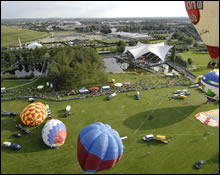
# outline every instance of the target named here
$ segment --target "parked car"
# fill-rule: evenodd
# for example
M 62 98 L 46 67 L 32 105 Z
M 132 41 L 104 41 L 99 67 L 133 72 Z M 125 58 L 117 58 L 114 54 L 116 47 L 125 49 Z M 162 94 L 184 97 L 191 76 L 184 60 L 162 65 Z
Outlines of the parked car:
M 16 127 L 16 128 L 20 130 L 24 127 L 20 124 L 17 124 Z
M 35 102 L 35 99 L 33 98 L 29 98 L 29 102 L 32 102 L 30 103 Z
M 71 107 L 72 106 L 68 105 L 67 104 L 66 109 L 64 116 L 67 117 L 69 114 Z
M 3 142 L 3 146 L 6 147 L 10 147 L 11 146 L 11 142 L 5 142 L 7 141 Z
M 49 105 L 47 103 L 46 108 L 49 116 L 50 114 L 51 116 L 51 112 L 49 108 Z
M 219 168 L 213 173 L 214 174 L 219 174 Z
M 14 143 L 13 144 L 12 143 L 10 147 L 15 150 L 20 150 L 21 148 L 22 147 L 18 144 Z
M 154 135 L 150 134 L 149 135 L 145 135 L 143 138 L 144 141 L 149 141 L 154 139 Z
M 16 132 L 17 133 L 13 133 L 12 136 L 17 137 L 21 137 L 22 135 L 21 134 Z
M 11 148 L 15 150 L 20 150 L 21 149 L 21 145 L 15 143 L 7 142 L 3 142 L 3 146 L 7 148 Z
M 66 118 L 68 115 L 68 111 L 66 111 L 64 115 Z
M 24 134 L 28 134 L 32 132 L 31 131 L 24 128 L 21 129 L 21 130 Z
M 10 113 L 6 111 L 3 111 L 2 116 L 10 116 Z
M 10 116 L 16 116 L 19 115 L 15 112 L 12 112 L 11 111 Z
M 195 168 L 200 169 L 204 164 L 204 160 L 201 160 L 195 164 Z

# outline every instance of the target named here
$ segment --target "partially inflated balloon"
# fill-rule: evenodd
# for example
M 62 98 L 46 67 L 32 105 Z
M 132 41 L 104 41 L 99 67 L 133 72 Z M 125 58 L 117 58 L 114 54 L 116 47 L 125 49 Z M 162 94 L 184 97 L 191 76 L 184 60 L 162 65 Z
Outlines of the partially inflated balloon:
M 188 15 L 195 27 L 201 38 L 207 47 L 210 55 L 212 59 L 215 59 L 219 57 L 219 1 L 185 1 L 185 5 Z
M 210 72 L 202 76 L 201 82 L 203 86 L 203 90 L 206 94 L 207 95 L 211 97 L 219 96 L 219 72 L 213 72 L 215 71 L 211 72 Z
M 34 126 L 39 125 L 47 118 L 48 114 L 47 110 L 45 105 L 39 102 L 35 102 L 30 104 L 24 108 L 20 115 L 22 123 L 28 126 Z
M 112 168 L 121 158 L 123 153 L 123 144 L 117 131 L 111 128 L 111 126 L 107 124 L 104 124 L 100 122 L 97 122 L 90 125 L 89 125 L 82 129 L 78 137 L 77 148 L 77 155 L 78 161 L 82 169 L 86 172 L 95 172 Z
M 65 125 L 60 120 L 52 119 L 48 121 L 47 122 L 42 129 L 42 138 L 45 144 L 48 146 L 52 148 L 56 148 L 63 145 L 66 139 L 67 135 L 67 131 Z

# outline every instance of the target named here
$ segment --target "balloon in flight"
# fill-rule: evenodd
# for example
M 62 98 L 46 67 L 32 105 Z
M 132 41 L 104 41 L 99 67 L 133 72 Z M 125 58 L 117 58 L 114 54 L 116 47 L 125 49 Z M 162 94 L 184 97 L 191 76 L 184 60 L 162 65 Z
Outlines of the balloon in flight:
M 104 124 L 100 122 L 96 122 L 94 123 L 89 125 L 83 128 L 80 133 L 78 137 L 77 146 L 77 155 L 78 161 L 82 169 L 87 173 L 92 173 L 97 172 L 103 170 L 107 170 L 111 168 L 121 159 L 123 152 L 123 144 L 117 131 L 111 128 L 111 126 L 107 124 Z
M 185 6 L 189 17 L 195 28 L 208 49 L 209 54 L 212 59 L 215 59 L 219 57 L 219 1 L 185 1 Z

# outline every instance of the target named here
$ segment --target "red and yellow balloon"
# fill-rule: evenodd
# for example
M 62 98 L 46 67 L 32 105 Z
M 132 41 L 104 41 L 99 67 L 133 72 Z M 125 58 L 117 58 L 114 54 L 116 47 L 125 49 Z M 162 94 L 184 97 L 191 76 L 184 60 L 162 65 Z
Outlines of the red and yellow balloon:
M 25 125 L 30 126 L 35 126 L 39 125 L 47 118 L 48 114 L 47 110 L 45 105 L 39 102 L 35 102 L 30 104 L 24 108 L 20 115 L 22 123 Z

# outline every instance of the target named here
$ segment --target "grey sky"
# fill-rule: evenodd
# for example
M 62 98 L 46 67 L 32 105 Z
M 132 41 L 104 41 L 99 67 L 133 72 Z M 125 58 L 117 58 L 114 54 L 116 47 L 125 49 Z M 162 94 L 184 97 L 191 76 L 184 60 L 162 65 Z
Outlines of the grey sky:
M 106 17 L 175 17 L 187 17 L 187 13 L 185 9 L 184 1 L 1 1 L 1 19 L 10 18 L 47 18 L 51 17 L 74 18 L 83 17 L 88 18 L 92 18 L 99 17 L 97 18 Z

